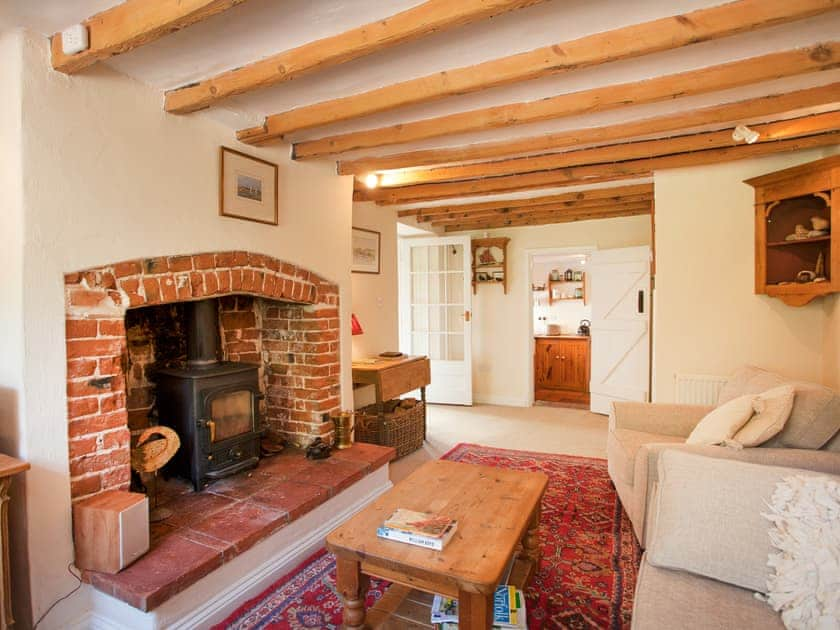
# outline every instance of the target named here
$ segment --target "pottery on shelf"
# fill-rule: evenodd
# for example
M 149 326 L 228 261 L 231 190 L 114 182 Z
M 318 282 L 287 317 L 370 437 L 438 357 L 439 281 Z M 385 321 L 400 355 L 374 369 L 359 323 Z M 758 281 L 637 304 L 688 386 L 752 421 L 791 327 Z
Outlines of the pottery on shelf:
M 810 220 L 814 231 L 827 231 L 829 227 L 830 223 L 828 219 L 821 217 L 817 216 L 813 216 Z

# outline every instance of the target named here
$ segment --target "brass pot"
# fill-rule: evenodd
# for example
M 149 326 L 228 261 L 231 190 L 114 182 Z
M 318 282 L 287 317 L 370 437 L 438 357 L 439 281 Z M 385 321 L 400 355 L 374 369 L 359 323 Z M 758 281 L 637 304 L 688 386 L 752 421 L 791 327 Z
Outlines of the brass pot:
M 342 411 L 331 414 L 331 418 L 334 424 L 334 447 L 341 450 L 352 446 L 354 439 L 354 413 L 349 411 Z

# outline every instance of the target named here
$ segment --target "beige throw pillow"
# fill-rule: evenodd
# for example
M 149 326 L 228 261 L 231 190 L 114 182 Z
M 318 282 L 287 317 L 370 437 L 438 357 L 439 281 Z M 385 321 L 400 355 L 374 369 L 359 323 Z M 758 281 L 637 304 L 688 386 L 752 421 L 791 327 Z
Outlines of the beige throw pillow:
M 713 445 L 721 444 L 730 439 L 748 422 L 754 413 L 753 402 L 757 395 L 748 394 L 731 400 L 718 407 L 708 414 L 699 422 L 686 440 L 686 444 Z
M 733 436 L 733 441 L 739 443 L 745 447 L 754 447 L 762 444 L 774 436 L 781 432 L 791 414 L 795 397 L 795 388 L 791 385 L 783 385 L 769 390 L 757 396 L 753 402 L 753 408 L 756 414 Z

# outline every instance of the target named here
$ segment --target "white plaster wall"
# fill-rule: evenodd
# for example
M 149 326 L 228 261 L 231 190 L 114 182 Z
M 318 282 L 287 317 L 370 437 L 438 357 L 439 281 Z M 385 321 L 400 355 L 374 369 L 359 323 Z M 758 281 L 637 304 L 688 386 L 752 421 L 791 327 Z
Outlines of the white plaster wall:
M 22 31 L 0 31 L 0 82 L 3 86 L 3 96 L 0 100 L 0 188 L 3 192 L 0 203 L 0 233 L 2 240 L 0 251 L 0 285 L 3 295 L 0 305 L 0 404 L 0 453 L 26 458 L 25 429 L 20 422 L 25 398 L 23 365 L 24 360 L 23 277 L 23 233 L 24 225 L 22 193 L 21 112 L 21 82 L 22 60 L 21 51 Z M 22 628 L 29 625 L 26 538 L 26 513 L 24 500 L 26 485 L 26 475 L 18 475 L 12 484 L 9 514 L 10 524 L 10 558 L 14 579 L 13 612 Z
M 293 164 L 288 158 L 288 147 L 261 149 L 237 147 L 232 132 L 201 114 L 185 117 L 168 116 L 161 109 L 161 94 L 100 65 L 72 78 L 49 70 L 46 39 L 28 35 L 23 44 L 23 199 L 26 219 L 24 245 L 25 387 L 27 394 L 23 416 L 27 439 L 25 451 L 33 465 L 26 496 L 30 521 L 28 550 L 34 614 L 36 618 L 57 598 L 75 586 L 65 569 L 72 556 L 66 423 L 63 272 L 135 257 L 220 250 L 241 249 L 268 254 L 300 265 L 340 284 L 343 322 L 349 322 L 350 300 L 349 274 L 352 179 L 336 177 L 330 165 Z M 280 224 L 277 228 L 218 216 L 218 146 L 231 146 L 279 163 Z M 351 405 L 349 324 L 342 326 L 342 404 Z
M 754 364 L 798 378 L 831 384 L 826 369 L 828 316 L 826 305 L 819 299 L 804 307 L 791 307 L 774 298 L 754 294 L 754 189 L 743 183 L 745 179 L 814 160 L 839 151 L 840 146 L 709 166 L 656 172 L 655 177 L 656 286 L 654 296 L 654 401 L 673 401 L 673 379 L 676 372 L 727 375 L 743 364 Z M 839 323 L 834 325 L 835 354 Z
M 840 392 L 840 293 L 826 298 L 824 304 L 826 315 L 826 324 L 824 340 L 823 373 L 823 380 L 826 385 Z
M 472 347 L 473 355 L 473 395 L 476 402 L 525 406 L 530 402 L 530 374 L 533 362 L 530 331 L 531 296 L 527 249 L 585 247 L 592 246 L 602 249 L 650 244 L 650 216 L 639 216 L 602 220 L 493 230 L 486 233 L 490 236 L 506 236 L 511 239 L 508 245 L 508 294 L 504 294 L 501 286 L 489 285 L 479 286 L 473 301 Z M 483 236 L 483 231 L 470 234 L 474 239 Z
M 354 358 L 361 358 L 375 355 L 387 350 L 397 350 L 399 345 L 398 332 L 398 290 L 396 212 L 393 208 L 379 207 L 372 203 L 355 203 L 353 207 L 353 226 L 380 232 L 381 246 L 381 270 L 379 274 L 352 273 L 352 308 L 363 328 L 364 334 L 352 337 L 352 349 Z

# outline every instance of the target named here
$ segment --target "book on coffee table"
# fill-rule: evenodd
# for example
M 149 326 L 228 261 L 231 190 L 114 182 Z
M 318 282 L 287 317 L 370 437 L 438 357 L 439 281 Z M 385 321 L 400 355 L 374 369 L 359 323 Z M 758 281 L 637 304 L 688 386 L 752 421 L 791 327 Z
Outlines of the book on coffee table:
M 448 533 L 450 525 L 454 522 L 451 518 L 438 514 L 401 509 L 396 509 L 384 523 L 384 527 L 394 530 L 398 530 L 431 538 L 439 538 Z
M 430 537 L 384 526 L 377 528 L 377 536 L 384 539 L 410 544 L 439 551 L 441 551 L 451 539 L 455 532 L 458 523 L 453 521 L 440 537 Z

